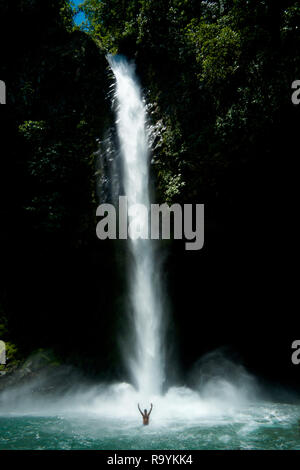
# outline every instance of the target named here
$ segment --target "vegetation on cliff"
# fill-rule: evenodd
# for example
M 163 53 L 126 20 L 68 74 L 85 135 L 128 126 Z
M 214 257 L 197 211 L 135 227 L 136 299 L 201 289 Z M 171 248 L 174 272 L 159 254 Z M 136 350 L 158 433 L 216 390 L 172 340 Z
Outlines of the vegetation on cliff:
M 275 338 L 283 333 L 272 322 L 269 303 L 272 292 L 265 286 L 265 275 L 276 286 L 276 263 L 274 257 L 283 228 L 276 225 L 279 211 L 293 212 L 291 201 L 295 195 L 294 138 L 298 131 L 299 109 L 291 104 L 291 83 L 300 77 L 300 8 L 297 1 L 214 0 L 84 0 L 80 8 L 87 20 L 81 29 L 73 23 L 73 12 L 67 0 L 0 0 L 2 26 L 0 31 L 1 57 L 0 79 L 7 83 L 8 106 L 1 107 L 2 155 L 0 176 L 1 246 L 0 323 L 6 340 L 17 344 L 23 356 L 40 347 L 50 347 L 84 367 L 116 374 L 120 373 L 115 337 L 120 315 L 124 310 L 121 285 L 117 278 L 114 247 L 109 243 L 101 246 L 95 236 L 96 180 L 96 149 L 112 121 L 108 94 L 110 82 L 105 56 L 107 52 L 124 54 L 135 61 L 149 106 L 149 114 L 153 127 L 153 146 L 152 171 L 158 200 L 172 202 L 200 202 L 206 205 L 206 249 L 192 258 L 175 247 L 168 260 L 168 288 L 173 301 L 175 322 L 180 332 L 179 346 L 184 353 L 182 360 L 188 363 L 207 350 L 224 343 L 223 332 L 226 331 L 226 343 L 234 344 L 255 369 L 268 371 L 267 358 L 258 361 L 265 347 L 265 339 L 270 323 Z M 256 337 L 256 350 L 250 354 L 242 336 L 234 333 L 241 323 L 241 310 L 249 325 L 248 333 Z M 205 328 L 199 334 L 197 301 L 206 316 Z M 284 375 L 284 360 L 279 352 L 273 368 Z M 256 325 L 261 319 L 259 308 L 265 312 L 265 322 L 258 332 Z M 214 314 L 218 317 L 218 330 L 214 329 Z M 201 282 L 202 298 L 198 300 L 198 286 Z M 228 265 L 234 274 L 228 276 Z

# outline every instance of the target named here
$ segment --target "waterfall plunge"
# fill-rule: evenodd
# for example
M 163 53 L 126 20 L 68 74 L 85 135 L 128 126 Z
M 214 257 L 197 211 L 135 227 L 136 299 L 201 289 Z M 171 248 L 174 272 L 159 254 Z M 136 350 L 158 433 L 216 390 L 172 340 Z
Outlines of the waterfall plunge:
M 162 315 L 162 297 L 160 293 L 161 280 L 159 263 L 155 262 L 153 240 L 130 239 L 129 243 L 131 254 L 129 270 L 130 296 L 131 306 L 133 315 L 134 343 L 133 353 L 128 358 L 128 351 L 125 351 L 127 364 L 134 384 L 144 399 L 151 399 L 152 396 L 161 394 L 164 380 L 164 354 L 162 346 L 162 332 L 163 328 Z M 128 208 L 135 204 L 142 204 L 149 208 L 150 204 L 149 189 L 149 148 L 148 133 L 146 125 L 146 111 L 140 87 L 135 76 L 134 66 L 128 63 L 125 58 L 117 56 L 109 56 L 108 60 L 116 80 L 115 93 L 115 98 L 117 105 L 117 118 L 116 123 L 123 170 L 122 174 L 124 190 L 128 201 Z M 134 214 L 141 231 L 146 230 L 148 221 L 141 215 Z

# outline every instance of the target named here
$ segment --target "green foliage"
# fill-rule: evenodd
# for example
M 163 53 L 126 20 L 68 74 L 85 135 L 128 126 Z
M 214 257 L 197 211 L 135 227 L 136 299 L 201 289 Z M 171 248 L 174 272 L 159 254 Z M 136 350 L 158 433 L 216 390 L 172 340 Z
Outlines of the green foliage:
M 173 174 L 169 171 L 164 171 L 161 176 L 163 186 L 163 190 L 165 197 L 165 201 L 170 204 L 174 201 L 174 199 L 181 193 L 181 189 L 184 185 L 185 187 L 185 182 L 182 181 L 182 176 L 181 174 L 175 175 L 171 175 Z
M 3 320 L 5 319 L 1 319 L 0 328 L 0 340 L 1 338 L 2 340 L 7 332 L 7 325 L 6 321 Z
M 29 141 L 32 139 L 39 140 L 40 140 L 42 134 L 45 129 L 45 121 L 32 121 L 30 120 L 25 122 L 19 126 L 20 133 L 23 134 L 25 139 Z
M 232 30 L 229 26 L 225 26 L 221 23 L 212 24 L 208 24 L 204 22 L 199 23 L 195 19 L 187 26 L 187 34 L 195 49 L 196 59 L 200 66 L 199 78 L 208 83 L 214 85 L 229 78 L 235 73 L 238 68 L 238 61 L 241 50 L 241 42 L 239 32 Z
M 299 37 L 297 30 L 299 7 L 297 1 L 281 2 L 230 0 L 226 1 L 144 0 L 112 1 L 84 0 L 82 10 L 87 14 L 89 33 L 100 41 L 102 47 L 110 51 L 122 53 L 136 59 L 143 84 L 148 90 L 148 100 L 158 106 L 151 115 L 155 129 L 159 123 L 161 129 L 155 141 L 153 167 L 161 200 L 183 198 L 207 197 L 215 198 L 220 196 L 217 189 L 218 182 L 238 166 L 236 159 L 243 165 L 250 164 L 252 156 L 262 151 L 262 128 L 267 136 L 272 126 L 280 126 L 280 110 L 287 99 L 287 85 L 299 75 L 299 62 L 295 59 Z M 273 144 L 265 139 L 264 146 L 270 153 Z
M 252 194 L 254 178 L 264 172 L 266 184 L 269 183 L 268 171 L 279 146 L 284 157 L 286 151 L 279 139 L 288 145 L 288 131 L 293 125 L 294 116 L 290 104 L 290 83 L 300 77 L 300 41 L 299 30 L 300 8 L 297 1 L 213 0 L 84 0 L 80 9 L 88 18 L 82 29 L 74 26 L 69 2 L 65 0 L 18 0 L 11 2 L 0 0 L 1 19 L 0 42 L 7 45 L 1 56 L 1 80 L 6 80 L 9 91 L 7 113 L 2 123 L 5 154 L 0 163 L 1 190 L 2 252 L 1 304 L 7 316 L 0 323 L 0 335 L 12 334 L 9 340 L 28 351 L 48 341 L 56 343 L 66 355 L 73 346 L 73 337 L 82 338 L 82 323 L 74 321 L 74 310 L 79 318 L 86 314 L 89 322 L 85 348 L 92 356 L 99 346 L 99 331 L 101 331 L 103 364 L 110 363 L 112 299 L 115 295 L 111 248 L 102 251 L 95 243 L 95 152 L 98 140 L 111 123 L 106 52 L 122 53 L 135 60 L 147 101 L 152 104 L 149 115 L 154 129 L 152 167 L 159 201 L 202 202 L 220 210 L 244 193 Z M 97 301 L 88 307 L 85 302 L 96 297 Z M 11 348 L 12 357 L 18 353 Z M 73 353 L 80 355 L 74 346 Z
M 135 33 L 136 25 L 136 16 L 138 13 L 140 5 L 139 1 L 112 0 L 108 1 L 90 0 L 82 3 L 80 9 L 86 16 L 89 29 L 93 31 L 93 36 L 99 41 L 101 46 L 103 49 L 113 53 L 117 52 L 119 42 L 129 37 Z
M 95 240 L 95 152 L 98 147 L 97 142 L 110 120 L 110 104 L 106 97 L 109 86 L 105 54 L 99 50 L 92 38 L 74 26 L 72 10 L 67 0 L 18 0 L 14 2 L 0 1 L 2 27 L 0 33 L 1 44 L 7 46 L 1 57 L 1 79 L 7 83 L 8 103 L 1 125 L 3 132 L 3 158 L 1 162 L 1 194 L 0 211 L 2 220 L 1 241 L 1 253 L 2 267 L 0 301 L 6 314 L 5 321 L 0 320 L 1 331 L 5 332 L 5 340 L 10 341 L 9 354 L 13 361 L 17 353 L 12 345 L 17 344 L 21 355 L 27 355 L 36 347 L 68 342 L 61 339 L 60 334 L 72 341 L 72 332 L 75 327 L 69 319 L 71 312 L 81 308 L 77 297 L 84 294 L 74 285 L 86 282 L 93 289 L 91 268 L 87 269 L 86 265 L 92 257 L 82 255 L 84 250 L 92 247 Z
M 16 345 L 8 341 L 5 342 L 6 352 L 6 364 L 0 365 L 0 371 L 10 370 L 20 364 L 20 357 L 18 349 Z

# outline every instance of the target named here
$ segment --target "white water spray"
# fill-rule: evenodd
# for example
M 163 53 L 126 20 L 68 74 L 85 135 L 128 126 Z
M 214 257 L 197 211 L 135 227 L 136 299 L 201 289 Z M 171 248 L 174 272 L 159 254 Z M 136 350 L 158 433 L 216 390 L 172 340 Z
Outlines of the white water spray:
M 162 346 L 162 309 L 161 296 L 159 290 L 161 282 L 159 265 L 155 261 L 153 241 L 139 238 L 129 240 L 132 258 L 129 271 L 130 297 L 133 316 L 134 338 L 135 343 L 133 354 L 127 358 L 130 373 L 134 384 L 144 399 L 150 399 L 155 395 L 161 394 L 164 380 L 164 352 Z M 128 63 L 125 58 L 110 56 L 108 59 L 116 80 L 115 97 L 117 104 L 117 119 L 116 123 L 123 169 L 123 182 L 125 194 L 128 199 L 128 207 L 139 204 L 150 208 L 149 187 L 149 138 L 146 123 L 147 119 L 145 106 L 140 88 L 135 75 L 134 66 Z M 138 226 L 138 232 L 143 233 L 147 232 L 148 221 L 141 212 L 133 214 Z
M 193 370 L 193 389 L 186 387 L 172 387 L 162 396 L 162 387 L 164 380 L 163 322 L 165 314 L 159 289 L 161 282 L 161 270 L 155 262 L 153 242 L 149 240 L 129 240 L 132 259 L 130 266 L 130 288 L 135 337 L 134 352 L 128 359 L 128 365 L 135 388 L 128 383 L 108 384 L 97 384 L 86 383 L 82 376 L 66 366 L 49 366 L 24 382 L 23 373 L 30 367 L 34 371 L 41 360 L 39 354 L 28 359 L 21 369 L 16 371 L 18 381 L 13 385 L 14 379 L 7 376 L 9 385 L 0 391 L 0 414 L 1 420 L 0 449 L 100 449 L 208 449 L 299 448 L 297 435 L 300 406 L 266 402 L 254 379 L 243 368 L 225 359 L 222 352 L 209 353 Z M 120 58 L 109 58 L 110 64 L 116 77 L 117 127 L 123 164 L 123 185 L 129 204 L 141 203 L 149 206 L 149 182 L 148 139 L 145 108 L 132 66 Z M 151 426 L 143 426 L 136 405 L 141 400 L 142 407 L 147 400 L 154 402 Z M 142 215 L 139 221 L 141 232 L 146 226 Z
M 176 434 L 178 429 L 187 430 L 187 439 L 194 434 L 193 425 L 206 427 L 212 425 L 239 423 L 256 423 L 252 403 L 258 404 L 260 392 L 254 379 L 240 366 L 227 361 L 222 351 L 208 354 L 193 368 L 192 377 L 193 389 L 183 386 L 172 387 L 162 393 L 164 378 L 164 330 L 166 313 L 162 306 L 163 297 L 160 292 L 161 280 L 161 268 L 155 259 L 154 240 L 128 240 L 131 254 L 131 261 L 129 266 L 131 307 L 133 312 L 132 323 L 134 334 L 133 353 L 129 354 L 130 344 L 126 343 L 124 354 L 128 362 L 133 385 L 126 383 L 92 385 L 74 371 L 74 376 L 64 366 L 46 368 L 27 381 L 3 389 L 0 393 L 0 416 L 38 415 L 43 416 L 79 416 L 84 428 L 83 437 L 88 432 L 99 434 L 87 417 L 97 420 L 103 428 L 103 436 L 110 432 L 115 443 L 121 429 L 140 438 L 141 418 L 137 409 L 137 402 L 148 407 L 152 400 L 154 406 L 149 429 L 166 431 Z M 139 203 L 149 207 L 149 152 L 146 109 L 133 67 L 120 57 L 110 57 L 109 61 L 115 77 L 115 100 L 117 104 L 117 128 L 123 167 L 123 185 L 129 206 Z M 269 416 L 269 405 L 261 407 L 257 413 L 259 422 Z M 39 364 L 39 354 L 35 360 L 34 356 L 26 362 L 35 371 L 34 363 Z M 139 220 L 140 232 L 144 229 L 147 222 L 142 216 Z M 53 428 L 54 434 L 60 425 L 60 421 Z M 25 362 L 22 369 L 28 370 Z M 215 436 L 215 428 L 211 434 Z

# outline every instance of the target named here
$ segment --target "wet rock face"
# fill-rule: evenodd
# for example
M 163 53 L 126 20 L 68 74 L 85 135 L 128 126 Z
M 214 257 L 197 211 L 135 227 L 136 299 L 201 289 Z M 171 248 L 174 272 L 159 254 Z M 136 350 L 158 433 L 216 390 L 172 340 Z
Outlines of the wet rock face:
M 7 366 L 7 370 L 0 371 L 0 391 L 8 387 L 17 385 L 23 383 L 28 382 L 38 376 L 39 374 L 44 373 L 48 370 L 53 370 L 53 366 L 54 367 L 58 365 L 52 352 L 48 351 L 41 350 L 31 355 L 23 362 L 18 365 Z
M 86 376 L 75 367 L 70 365 L 63 365 L 59 363 L 52 352 L 53 351 L 40 350 L 31 355 L 24 361 L 20 365 L 12 367 L 0 375 L 0 406 L 6 406 L 5 403 L 23 402 L 25 397 L 38 398 L 50 398 L 63 396 L 66 393 L 77 383 L 93 383 Z

